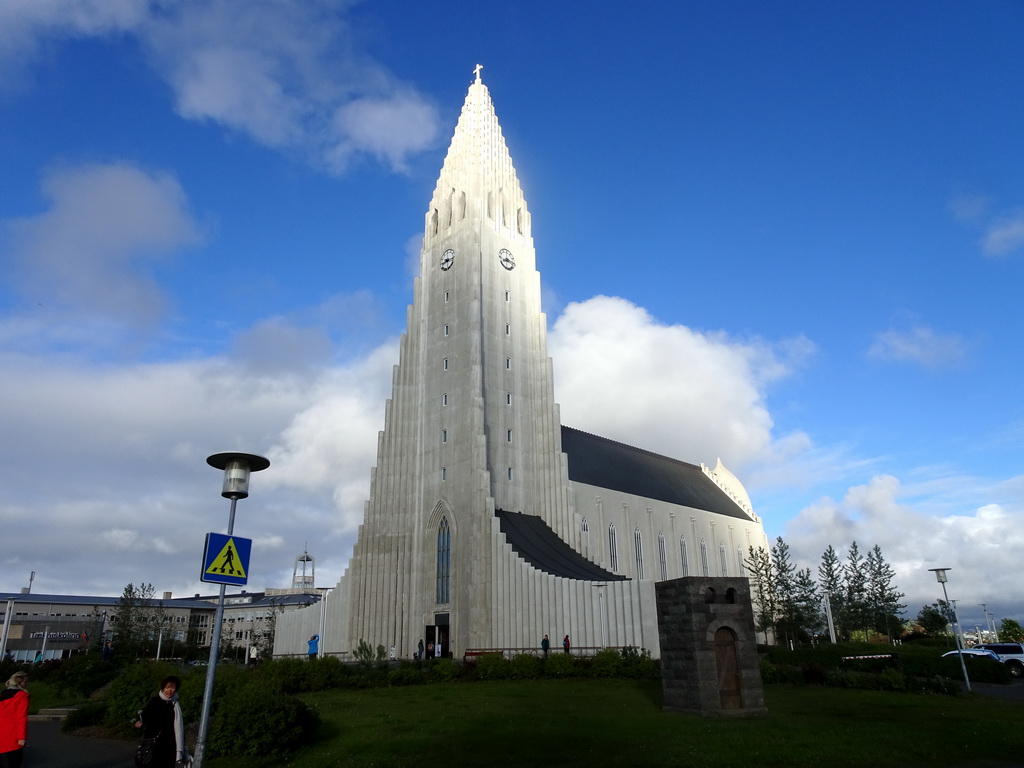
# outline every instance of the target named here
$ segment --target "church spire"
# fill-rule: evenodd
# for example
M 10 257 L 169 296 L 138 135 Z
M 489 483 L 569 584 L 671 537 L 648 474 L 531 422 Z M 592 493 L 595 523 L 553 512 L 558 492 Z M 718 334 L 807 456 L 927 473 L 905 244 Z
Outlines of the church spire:
M 475 78 L 470 86 L 433 194 L 426 229 L 427 240 L 443 233 L 447 228 L 465 219 L 491 220 L 514 235 L 528 237 L 530 233 L 529 216 L 521 187 L 500 127 L 489 92 L 479 76 L 483 66 L 478 63 L 474 69 Z

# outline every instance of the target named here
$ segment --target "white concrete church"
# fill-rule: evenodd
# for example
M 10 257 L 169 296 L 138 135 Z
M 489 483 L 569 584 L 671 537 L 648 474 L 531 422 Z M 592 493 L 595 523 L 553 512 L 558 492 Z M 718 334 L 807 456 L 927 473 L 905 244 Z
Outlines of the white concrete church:
M 360 641 L 395 649 L 398 658 L 410 658 L 421 639 L 458 658 L 475 649 L 537 648 L 546 633 L 555 649 L 568 634 L 574 647 L 640 646 L 659 656 L 654 582 L 690 575 L 741 576 L 748 546 L 767 546 L 762 526 L 741 483 L 719 461 L 715 469 L 689 464 L 561 425 L 554 394 L 530 214 L 479 67 L 469 90 L 427 213 L 420 265 L 386 414 L 364 519 L 346 572 L 323 605 L 282 615 L 277 624 L 275 654 L 299 654 L 312 633 L 322 633 L 321 653 L 352 652 Z

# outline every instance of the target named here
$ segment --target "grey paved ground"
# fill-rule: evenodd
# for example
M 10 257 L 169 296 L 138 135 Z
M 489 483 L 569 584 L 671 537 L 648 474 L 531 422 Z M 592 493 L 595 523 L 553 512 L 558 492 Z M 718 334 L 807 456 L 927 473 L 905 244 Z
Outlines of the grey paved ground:
M 61 732 L 61 723 L 57 721 L 29 722 L 29 737 L 24 756 L 23 768 L 134 768 L 135 742 L 70 736 Z

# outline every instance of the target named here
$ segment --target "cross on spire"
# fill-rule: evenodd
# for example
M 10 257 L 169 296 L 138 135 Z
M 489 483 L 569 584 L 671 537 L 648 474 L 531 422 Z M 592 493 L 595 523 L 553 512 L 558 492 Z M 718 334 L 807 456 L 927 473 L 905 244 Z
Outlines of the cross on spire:
M 475 79 L 475 83 L 480 84 L 481 82 L 480 72 L 484 66 L 478 63 L 474 69 Z

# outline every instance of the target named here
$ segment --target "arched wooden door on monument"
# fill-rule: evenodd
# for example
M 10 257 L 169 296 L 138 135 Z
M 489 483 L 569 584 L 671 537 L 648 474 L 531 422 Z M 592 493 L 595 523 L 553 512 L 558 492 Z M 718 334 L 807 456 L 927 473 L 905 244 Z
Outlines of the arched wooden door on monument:
M 715 652 L 721 705 L 722 709 L 741 709 L 743 705 L 735 634 L 730 628 L 722 627 L 715 632 Z

